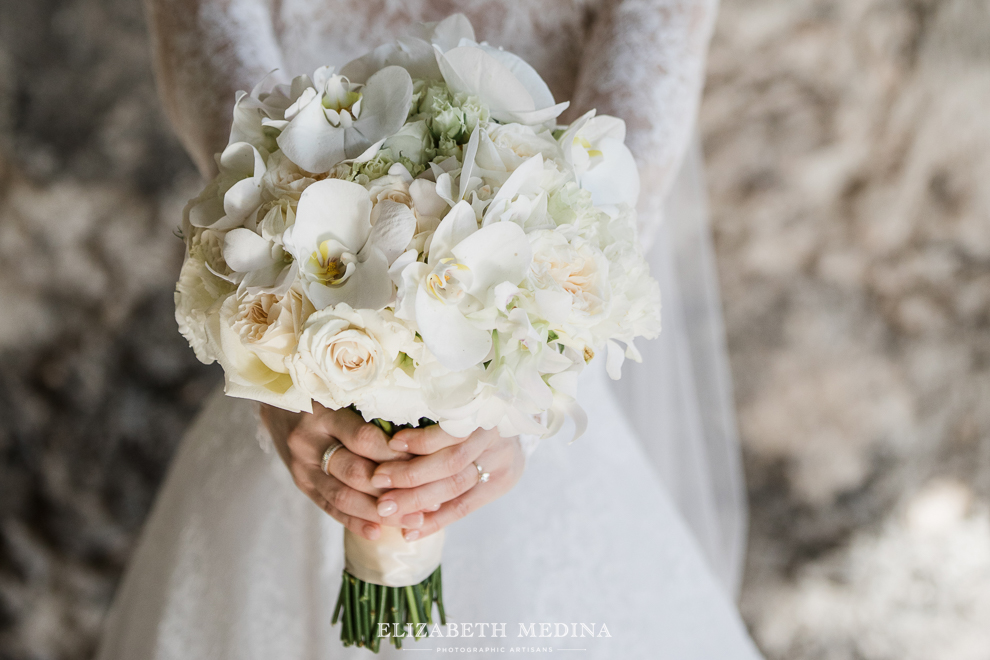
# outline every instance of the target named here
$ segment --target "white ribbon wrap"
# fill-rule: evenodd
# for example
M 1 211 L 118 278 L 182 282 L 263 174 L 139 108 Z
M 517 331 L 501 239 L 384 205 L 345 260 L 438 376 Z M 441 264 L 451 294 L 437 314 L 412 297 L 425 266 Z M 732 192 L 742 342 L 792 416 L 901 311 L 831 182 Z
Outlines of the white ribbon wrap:
M 405 541 L 399 528 L 382 526 L 380 537 L 374 541 L 369 541 L 344 529 L 345 568 L 349 574 L 365 582 L 392 587 L 402 587 L 418 584 L 431 575 L 440 566 L 444 537 L 443 530 L 421 539 L 410 542 Z

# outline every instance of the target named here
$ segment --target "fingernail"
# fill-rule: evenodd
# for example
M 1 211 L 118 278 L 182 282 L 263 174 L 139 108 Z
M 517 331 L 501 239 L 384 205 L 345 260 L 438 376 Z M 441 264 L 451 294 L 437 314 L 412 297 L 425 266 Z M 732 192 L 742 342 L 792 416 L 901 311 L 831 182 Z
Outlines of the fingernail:
M 419 538 L 420 534 L 419 530 L 413 529 L 405 530 L 403 534 L 404 538 L 407 542 L 413 541 Z
M 393 439 L 389 441 L 388 445 L 391 449 L 395 451 L 404 452 L 408 450 L 408 446 L 406 442 L 398 439 Z
M 403 527 L 412 528 L 416 528 L 421 527 L 424 521 L 424 515 L 420 512 L 415 513 L 404 516 L 401 521 Z
M 392 486 L 392 482 L 389 476 L 385 475 L 377 474 L 372 476 L 371 483 L 373 487 L 380 488 L 388 488 Z
M 377 507 L 377 511 L 380 516 L 386 517 L 395 513 L 398 509 L 397 504 L 392 500 L 386 500 L 378 503 Z
M 364 530 L 367 536 L 371 540 L 376 540 L 380 535 L 380 531 L 378 526 L 372 524 L 368 524 L 364 526 Z
M 427 508 L 427 511 L 432 512 L 438 511 L 442 505 L 438 504 L 431 507 Z

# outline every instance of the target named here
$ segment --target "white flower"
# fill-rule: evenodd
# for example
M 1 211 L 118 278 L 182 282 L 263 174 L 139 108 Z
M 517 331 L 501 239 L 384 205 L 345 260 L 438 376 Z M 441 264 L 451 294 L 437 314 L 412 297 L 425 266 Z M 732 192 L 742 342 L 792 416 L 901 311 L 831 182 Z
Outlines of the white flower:
M 297 336 L 307 318 L 314 313 L 315 309 L 298 288 L 292 288 L 281 298 L 271 294 L 250 295 L 241 300 L 235 313 L 231 319 L 231 328 L 240 338 L 243 345 L 257 356 L 271 370 L 278 373 L 289 373 L 286 361 L 294 352 L 297 344 Z
M 218 314 L 211 314 L 207 327 L 209 340 L 217 349 L 216 358 L 223 368 L 225 377 L 225 392 L 231 396 L 259 401 L 295 412 L 312 410 L 310 397 L 293 384 L 285 359 L 295 346 L 295 333 L 308 312 L 307 302 L 298 291 L 290 291 L 281 301 L 269 295 L 255 296 L 248 294 L 243 296 L 231 295 L 224 300 Z
M 604 254 L 595 245 L 577 236 L 570 241 L 561 230 L 542 230 L 529 234 L 534 256 L 529 279 L 535 292 L 534 297 L 542 317 L 557 327 L 564 326 L 572 333 L 583 333 L 587 342 L 593 342 L 589 329 L 608 314 L 611 292 L 609 277 L 609 263 Z
M 317 180 L 289 159 L 283 151 L 277 151 L 268 158 L 266 171 L 262 177 L 263 192 L 266 198 L 274 200 L 289 200 L 297 202 L 303 190 Z
M 561 373 L 572 367 L 572 360 L 546 345 L 546 338 L 534 329 L 524 311 L 518 308 L 512 310 L 507 317 L 500 317 L 494 356 L 486 366 L 479 365 L 458 373 L 444 373 L 437 368 L 421 370 L 421 383 L 428 402 L 439 414 L 441 428 L 458 437 L 465 437 L 477 428 L 489 429 L 497 428 L 503 437 L 521 434 L 545 434 L 547 429 L 538 419 L 539 414 L 553 407 L 555 394 L 543 376 Z
M 262 180 L 267 168 L 261 153 L 248 142 L 236 142 L 225 148 L 218 161 L 220 174 L 203 192 L 200 196 L 190 202 L 185 211 L 187 223 L 196 227 L 224 230 L 241 226 L 255 214 L 262 202 Z
M 548 209 L 549 195 L 567 181 L 567 175 L 559 171 L 553 161 L 544 159 L 541 154 L 536 154 L 516 168 L 488 203 L 483 220 L 484 225 L 500 222 L 512 222 L 521 226 L 527 231 L 554 228 L 555 223 Z
M 532 125 L 550 122 L 568 107 L 569 102 L 556 104 L 548 87 L 536 71 L 530 65 L 514 54 L 482 44 L 471 44 L 461 41 L 462 45 L 445 51 L 435 46 L 437 61 L 444 79 L 452 91 L 478 97 L 481 103 L 488 107 L 492 118 L 503 123 L 515 123 Z
M 423 165 L 428 161 L 427 149 L 433 146 L 432 136 L 425 120 L 421 120 L 406 124 L 392 136 L 387 138 L 383 144 L 383 149 L 390 149 L 396 158 L 404 157 L 417 164 Z
M 504 282 L 518 285 L 528 271 L 532 257 L 530 244 L 520 226 L 510 223 L 498 223 L 479 229 L 474 211 L 467 202 L 459 202 L 445 217 L 432 237 L 428 262 L 410 264 L 402 271 L 400 297 L 396 306 L 396 316 L 415 322 L 426 346 L 445 368 L 455 371 L 470 368 L 484 360 L 492 348 L 492 331 L 496 311 L 493 304 L 495 287 Z
M 624 121 L 615 117 L 604 115 L 596 116 L 593 109 L 573 123 L 558 139 L 565 158 L 574 168 L 577 179 L 582 188 L 591 191 L 595 206 L 608 206 L 623 203 L 635 208 L 638 199 L 640 188 L 639 172 L 634 157 L 624 142 L 626 130 Z
M 420 23 L 413 26 L 407 35 L 400 37 L 394 42 L 381 45 L 369 53 L 349 63 L 342 68 L 341 73 L 356 82 L 365 82 L 376 72 L 388 66 L 400 66 L 406 69 L 414 79 L 440 80 L 441 76 L 434 52 L 434 46 L 445 51 L 455 47 L 465 40 L 471 43 L 475 42 L 475 34 L 469 20 L 462 14 L 456 13 L 437 23 Z
M 323 67 L 314 74 L 314 86 L 306 89 L 286 111 L 285 116 L 288 122 L 277 139 L 278 145 L 291 160 L 307 171 L 317 173 L 327 172 L 336 164 L 346 159 L 359 157 L 379 142 L 399 131 L 405 122 L 412 99 L 412 83 L 408 71 L 393 65 L 373 74 L 364 85 L 353 84 L 341 75 L 335 75 L 332 68 Z
M 372 204 L 366 189 L 358 184 L 341 180 L 327 179 L 313 184 L 304 191 L 299 201 L 295 222 L 282 236 L 285 248 L 299 264 L 299 273 L 306 293 L 319 310 L 343 302 L 355 308 L 380 309 L 388 303 L 394 293 L 387 268 L 407 247 L 415 229 L 415 217 L 409 207 L 387 200 L 379 203 L 385 206 L 373 227 L 371 222 Z
M 216 360 L 216 347 L 210 345 L 207 326 L 210 317 L 217 315 L 220 304 L 234 290 L 233 286 L 213 273 L 208 267 L 201 250 L 194 247 L 187 256 L 182 266 L 174 297 L 176 307 L 175 316 L 181 334 L 189 343 L 199 360 L 207 365 Z
M 475 161 L 481 167 L 495 170 L 514 171 L 527 160 L 538 154 L 547 160 L 564 159 L 556 140 L 548 130 L 537 131 L 533 127 L 516 124 L 501 125 L 492 123 L 482 135 L 482 141 Z M 485 137 L 490 138 L 486 142 Z
M 316 400 L 328 407 L 336 409 L 356 403 L 375 389 L 389 385 L 389 380 L 394 381 L 393 372 L 400 369 L 406 349 L 413 352 L 414 334 L 386 311 L 356 310 L 344 303 L 314 313 L 307 321 L 299 338 L 299 347 L 291 366 L 294 379 Z M 425 411 L 421 404 L 416 412 Z

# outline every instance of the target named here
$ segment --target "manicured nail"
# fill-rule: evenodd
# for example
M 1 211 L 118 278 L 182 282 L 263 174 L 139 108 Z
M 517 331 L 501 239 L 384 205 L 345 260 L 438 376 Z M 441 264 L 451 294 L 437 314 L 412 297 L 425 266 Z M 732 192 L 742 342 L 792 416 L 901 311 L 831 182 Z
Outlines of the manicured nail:
M 404 538 L 407 542 L 413 541 L 419 538 L 420 534 L 419 530 L 413 529 L 405 530 L 403 534 Z
M 408 446 L 406 442 L 398 439 L 393 439 L 389 441 L 388 445 L 391 449 L 395 451 L 404 452 L 408 450 Z
M 380 474 L 372 475 L 371 482 L 372 486 L 378 488 L 389 488 L 392 486 L 392 482 L 389 476 Z
M 364 526 L 364 530 L 367 536 L 370 540 L 376 540 L 380 535 L 380 531 L 378 526 L 371 524 L 367 524 Z
M 424 517 L 422 513 L 418 512 L 404 516 L 401 520 L 402 526 L 408 528 L 416 528 L 421 527 L 424 521 Z
M 398 509 L 397 504 L 392 500 L 386 500 L 378 503 L 377 507 L 377 511 L 380 516 L 386 517 L 395 513 Z

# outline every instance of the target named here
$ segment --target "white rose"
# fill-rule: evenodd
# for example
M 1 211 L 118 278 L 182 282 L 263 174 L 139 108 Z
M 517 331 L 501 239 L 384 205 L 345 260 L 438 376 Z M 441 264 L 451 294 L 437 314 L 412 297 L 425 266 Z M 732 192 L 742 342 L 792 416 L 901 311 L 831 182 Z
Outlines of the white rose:
M 396 321 L 389 311 L 356 310 L 343 303 L 322 310 L 309 317 L 299 338 L 297 354 L 290 364 L 294 378 L 313 398 L 325 406 L 337 409 L 353 404 L 361 397 L 365 390 L 385 384 L 388 377 L 400 362 L 400 352 L 415 340 L 412 332 Z
M 428 161 L 426 150 L 432 147 L 432 137 L 425 120 L 406 123 L 397 133 L 385 140 L 383 147 L 391 150 L 396 158 L 403 157 L 414 163 L 422 165 Z
M 307 308 L 296 292 L 277 304 L 266 296 L 228 296 L 221 306 L 218 314 L 210 314 L 207 329 L 210 344 L 218 348 L 216 358 L 224 369 L 226 393 L 231 396 L 259 401 L 295 412 L 312 411 L 311 398 L 294 384 L 284 363 L 285 356 L 291 353 L 290 328 L 302 319 Z
M 294 353 L 297 343 L 297 336 L 307 318 L 316 310 L 296 285 L 280 298 L 270 293 L 245 297 L 239 304 L 230 325 L 240 338 L 243 345 L 260 359 L 273 371 L 280 373 L 290 373 L 285 360 Z
M 303 170 L 289 159 L 283 152 L 277 151 L 268 158 L 267 169 L 262 178 L 262 186 L 265 194 L 269 197 L 277 200 L 282 199 L 290 199 L 297 202 L 303 190 L 316 181 L 311 174 Z

